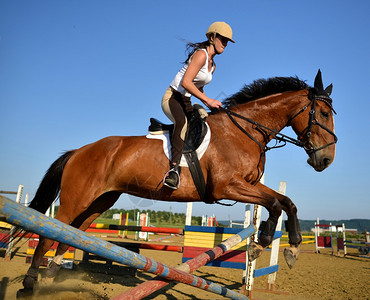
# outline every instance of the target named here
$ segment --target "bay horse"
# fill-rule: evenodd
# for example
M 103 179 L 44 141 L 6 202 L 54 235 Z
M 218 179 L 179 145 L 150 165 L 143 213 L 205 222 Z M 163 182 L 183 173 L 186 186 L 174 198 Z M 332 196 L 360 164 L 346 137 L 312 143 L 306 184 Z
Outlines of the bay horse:
M 297 216 L 297 209 L 292 200 L 258 182 L 263 173 L 265 161 L 265 152 L 270 149 L 267 145 L 274 138 L 280 143 L 291 142 L 303 148 L 308 155 L 307 163 L 319 172 L 327 168 L 334 160 L 337 137 L 334 132 L 334 111 L 331 97 L 332 85 L 324 89 L 319 69 L 312 88 L 296 77 L 277 77 L 255 81 L 224 101 L 222 110 L 210 114 L 207 119 L 211 134 L 211 140 L 205 153 L 199 161 L 205 178 L 208 199 L 214 202 L 224 199 L 229 199 L 237 202 L 257 204 L 265 207 L 269 213 L 269 217 L 262 227 L 257 243 L 252 243 L 248 249 L 250 260 L 255 259 L 272 241 L 278 219 L 283 209 L 287 213 L 290 247 L 285 249 L 284 254 L 289 267 L 294 266 L 302 239 Z M 188 168 L 183 168 L 181 175 L 181 187 L 176 191 L 163 186 L 162 179 L 168 168 L 168 160 L 163 152 L 162 141 L 147 138 L 143 136 L 110 136 L 77 149 L 66 152 L 52 164 L 46 173 L 29 207 L 43 213 L 59 195 L 60 205 L 55 218 L 67 224 L 85 231 L 98 216 L 112 206 L 122 193 L 155 200 L 186 202 L 201 201 Z M 24 288 L 32 290 L 37 281 L 39 265 L 43 256 L 53 244 L 52 240 L 40 237 L 40 241 L 34 254 L 32 263 L 23 281 Z M 52 278 L 56 275 L 68 245 L 59 244 L 55 257 L 46 270 L 45 276 Z M 278 132 L 290 125 L 297 135 L 296 139 L 290 138 Z

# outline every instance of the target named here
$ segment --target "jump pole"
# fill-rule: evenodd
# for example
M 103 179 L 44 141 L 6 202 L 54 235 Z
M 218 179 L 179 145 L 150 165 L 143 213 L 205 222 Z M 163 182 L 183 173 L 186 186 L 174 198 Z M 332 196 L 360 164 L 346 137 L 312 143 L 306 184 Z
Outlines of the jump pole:
M 32 209 L 20 205 L 8 199 L 0 198 L 0 213 L 6 217 L 7 222 L 33 232 L 50 239 L 58 241 L 112 260 L 145 271 L 153 273 L 169 280 L 183 283 L 233 299 L 248 299 L 246 296 L 228 289 L 212 282 L 165 265 L 139 254 L 133 253 L 124 248 L 119 247 L 111 243 L 102 240 L 70 226 L 57 220 L 50 218 Z
M 92 223 L 89 228 L 96 229 L 103 229 L 116 230 L 137 231 L 145 232 L 158 233 L 178 234 L 182 235 L 183 233 L 183 229 L 179 228 L 160 227 L 140 226 L 134 226 L 109 224 L 97 223 Z
M 184 263 L 174 268 L 183 271 L 190 273 L 223 255 L 233 247 L 246 239 L 251 235 L 258 229 L 253 225 L 251 225 L 246 228 L 242 230 L 237 234 L 229 238 L 222 242 L 214 248 L 207 251 L 190 260 L 189 260 Z M 169 284 L 170 282 L 169 280 L 163 279 L 157 276 L 157 277 L 141 284 L 120 295 L 113 298 L 110 300 L 132 300 L 141 299 L 148 296 Z

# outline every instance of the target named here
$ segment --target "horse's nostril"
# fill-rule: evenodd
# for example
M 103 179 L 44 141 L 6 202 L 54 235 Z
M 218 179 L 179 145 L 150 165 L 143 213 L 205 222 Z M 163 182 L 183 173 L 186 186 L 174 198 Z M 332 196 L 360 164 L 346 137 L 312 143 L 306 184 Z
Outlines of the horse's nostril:
M 329 166 L 332 160 L 330 160 L 332 159 L 327 157 L 323 159 L 323 162 L 325 166 Z

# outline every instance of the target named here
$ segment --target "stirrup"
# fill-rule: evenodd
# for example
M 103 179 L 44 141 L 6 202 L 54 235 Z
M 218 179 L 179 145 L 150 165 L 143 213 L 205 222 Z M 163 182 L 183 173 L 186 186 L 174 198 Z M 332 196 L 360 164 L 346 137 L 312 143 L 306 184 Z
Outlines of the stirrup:
M 177 170 L 173 167 L 167 172 L 166 173 L 163 180 L 163 185 L 172 189 L 177 190 L 179 188 L 180 184 L 180 175 L 178 170 Z M 177 177 L 177 181 L 178 181 L 176 186 L 171 185 L 167 183 L 166 184 L 166 179 L 167 179 L 170 173 L 175 173 Z

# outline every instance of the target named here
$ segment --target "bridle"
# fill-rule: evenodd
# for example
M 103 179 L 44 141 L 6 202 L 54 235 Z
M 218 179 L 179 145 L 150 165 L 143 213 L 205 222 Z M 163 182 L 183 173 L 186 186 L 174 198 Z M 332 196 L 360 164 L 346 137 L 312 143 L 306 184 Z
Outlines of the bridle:
M 319 151 L 333 144 L 336 144 L 338 139 L 334 132 L 319 122 L 316 118 L 316 102 L 321 101 L 325 103 L 335 115 L 336 113 L 332 105 L 332 100 L 329 96 L 325 95 L 314 95 L 310 92 L 308 97 L 310 101 L 311 105 L 311 109 L 309 113 L 309 119 L 307 127 L 298 134 L 297 139 L 300 143 L 300 147 L 304 148 L 309 155 L 314 154 Z M 319 148 L 315 148 L 310 141 L 312 128 L 315 124 L 320 127 L 326 131 L 333 136 L 333 141 Z M 309 106 L 305 106 L 289 120 L 288 125 L 290 125 L 294 118 L 295 118 L 306 110 Z
M 253 120 L 243 116 L 228 109 L 220 108 L 226 113 L 230 119 L 237 127 L 260 147 L 261 153 L 260 161 L 264 159 L 265 153 L 269 150 L 282 147 L 289 143 L 304 148 L 307 153 L 311 155 L 337 142 L 337 137 L 334 132 L 316 120 L 316 101 L 322 101 L 328 106 L 335 115 L 336 113 L 332 105 L 332 99 L 326 95 L 315 95 L 314 92 L 310 91 L 308 97 L 310 103 L 305 106 L 292 117 L 289 120 L 286 126 L 290 126 L 292 121 L 298 116 L 310 107 L 308 126 L 299 133 L 296 139 L 288 136 L 268 127 L 265 126 Z M 333 136 L 333 140 L 334 141 L 316 149 L 310 141 L 312 129 L 314 125 L 319 126 Z M 263 145 L 248 132 L 236 121 L 235 117 L 251 123 L 255 129 L 265 136 L 266 141 L 270 137 L 276 140 L 275 146 L 270 147 Z

